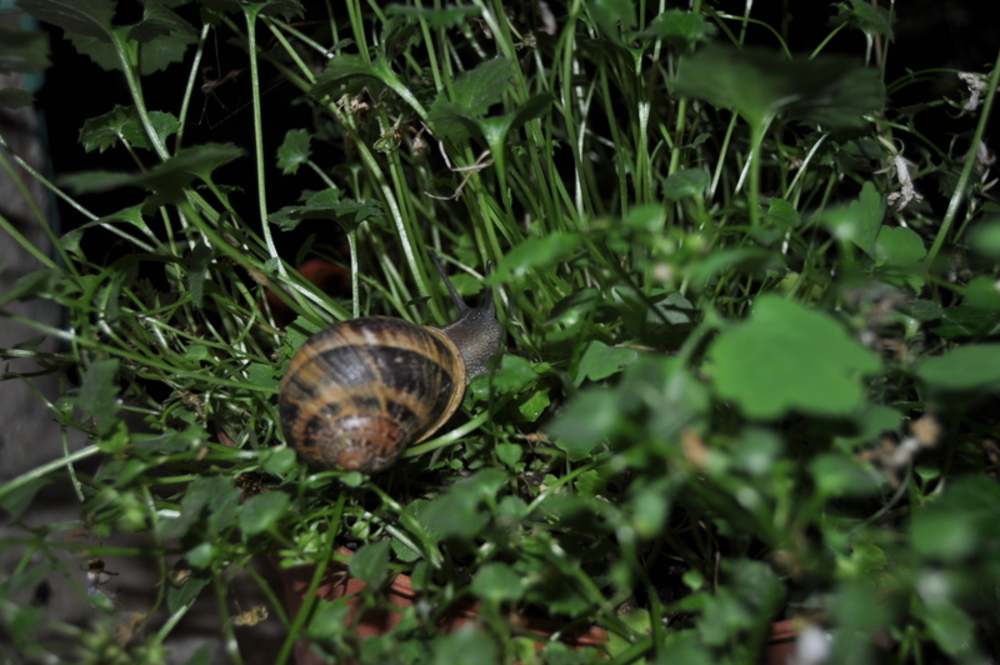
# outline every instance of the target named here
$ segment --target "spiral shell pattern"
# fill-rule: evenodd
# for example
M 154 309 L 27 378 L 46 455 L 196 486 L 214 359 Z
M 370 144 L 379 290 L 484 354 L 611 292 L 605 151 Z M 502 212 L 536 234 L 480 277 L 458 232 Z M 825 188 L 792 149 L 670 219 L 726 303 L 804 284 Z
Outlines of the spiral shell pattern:
M 391 317 L 364 317 L 335 324 L 311 336 L 293 357 L 281 384 L 279 399 L 280 418 L 286 439 L 306 460 L 318 466 L 371 473 L 386 469 L 399 457 L 407 446 L 427 438 L 450 418 L 460 405 L 466 384 L 465 367 L 457 345 L 440 331 Z

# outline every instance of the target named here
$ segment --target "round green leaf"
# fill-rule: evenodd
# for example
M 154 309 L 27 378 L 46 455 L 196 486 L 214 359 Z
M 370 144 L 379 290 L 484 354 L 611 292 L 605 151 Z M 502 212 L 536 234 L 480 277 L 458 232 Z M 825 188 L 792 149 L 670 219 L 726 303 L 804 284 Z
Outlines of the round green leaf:
M 793 410 L 824 416 L 844 416 L 860 406 L 864 393 L 863 375 L 877 373 L 881 364 L 874 354 L 852 338 L 842 326 L 827 315 L 774 295 L 764 295 L 757 300 L 750 320 L 719 336 L 708 352 L 712 365 L 708 369 L 714 380 L 715 390 L 720 398 L 734 402 L 750 417 L 765 419 L 778 418 Z

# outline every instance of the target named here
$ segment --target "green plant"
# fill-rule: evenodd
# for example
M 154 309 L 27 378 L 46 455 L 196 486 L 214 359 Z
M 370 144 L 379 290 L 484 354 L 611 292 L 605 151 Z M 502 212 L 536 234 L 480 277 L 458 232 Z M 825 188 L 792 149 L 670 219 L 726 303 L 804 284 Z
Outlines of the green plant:
M 298 2 L 143 2 L 141 19 L 116 25 L 114 2 L 20 0 L 30 14 L 64 29 L 78 51 L 124 79 L 130 97 L 84 125 L 79 139 L 88 151 L 124 151 L 136 163 L 129 173 L 93 170 L 41 181 L 86 221 L 60 238 L 37 208 L 55 251 L 52 259 L 0 217 L 0 227 L 45 266 L 0 297 L 0 306 L 30 298 L 54 301 L 68 313 L 60 329 L 2 313 L 63 343 L 58 352 L 4 349 L 4 358 L 32 358 L 64 381 L 51 410 L 63 428 L 84 431 L 87 445 L 5 482 L 0 494 L 21 560 L 0 588 L 1 630 L 18 637 L 11 656 L 31 660 L 69 654 L 80 662 L 160 662 L 178 623 L 200 596 L 213 595 L 228 620 L 233 575 L 253 575 L 289 635 L 277 659 L 285 663 L 300 636 L 329 659 L 471 662 L 758 662 L 772 619 L 802 616 L 833 629 L 831 663 L 981 661 L 997 650 L 1000 490 L 996 484 L 1000 223 L 990 197 L 989 155 L 983 142 L 1000 70 L 969 79 L 986 90 L 978 107 L 958 91 L 914 109 L 894 106 L 893 97 L 930 74 L 912 73 L 883 84 L 894 16 L 857 0 L 830 4 L 835 26 L 809 57 L 792 57 L 776 30 L 768 49 L 743 45 L 751 16 L 728 16 L 696 0 L 685 10 L 606 0 L 570 3 L 555 14 L 543 5 L 485 2 L 450 7 L 349 2 L 298 24 Z M 334 320 L 375 312 L 441 324 L 450 317 L 428 261 L 431 249 L 449 260 L 458 289 L 472 298 L 482 283 L 496 287 L 509 339 L 495 371 L 472 382 L 461 419 L 444 434 L 410 449 L 399 467 L 381 475 L 309 471 L 281 441 L 273 398 L 288 358 L 308 335 Z M 116 610 L 104 594 L 90 596 L 109 623 L 96 633 L 53 623 L 14 596 L 52 571 L 74 576 L 62 553 L 76 548 L 98 557 L 146 557 L 160 568 L 160 591 L 129 642 L 114 639 Z M 358 544 L 349 572 L 371 584 L 363 602 L 383 606 L 379 589 L 392 575 L 406 573 L 424 599 L 386 636 L 359 641 L 342 602 L 318 603 L 310 592 L 294 616 L 249 563 L 256 558 L 316 566 L 311 592 L 343 543 Z M 206 58 L 220 32 L 244 47 L 254 132 L 246 144 L 186 142 Z M 611 634 L 606 647 L 575 651 L 519 628 L 509 611 L 558 617 L 567 628 L 599 624 Z M 71 482 L 82 508 L 79 522 L 40 527 L 24 520 L 40 487 Z M 266 136 L 261 95 L 273 76 L 297 92 L 285 101 L 309 105 L 311 124 Z M 350 293 L 326 294 L 294 269 L 313 256 L 350 269 Z M 439 636 L 434 624 L 455 599 L 481 601 L 478 628 Z M 146 105 L 155 72 L 171 68 L 188 71 L 174 109 Z M 922 112 L 953 106 L 953 140 L 942 146 L 926 136 Z M 865 35 L 865 61 L 825 53 L 831 38 L 849 30 Z M 124 189 L 141 193 L 124 209 L 105 197 L 91 212 L 80 197 Z M 141 549 L 100 545 L 120 532 L 145 535 Z M 220 621 L 229 659 L 240 662 L 234 621 Z M 6 173 L 24 188 L 18 154 L 0 154 Z M 942 214 L 918 194 L 934 182 L 947 202 Z M 285 182 L 298 194 L 292 206 L 271 203 Z M 84 528 L 86 543 L 53 537 Z M 287 328 L 276 325 L 275 307 L 291 313 Z M 28 47 L 4 44 L 12 59 Z M 46 630 L 67 639 L 39 643 Z

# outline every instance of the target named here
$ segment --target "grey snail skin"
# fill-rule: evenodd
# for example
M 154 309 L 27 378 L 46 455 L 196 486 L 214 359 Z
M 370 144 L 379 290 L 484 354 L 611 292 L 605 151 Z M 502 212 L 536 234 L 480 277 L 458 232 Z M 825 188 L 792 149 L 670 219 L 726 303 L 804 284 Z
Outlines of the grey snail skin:
M 364 317 L 336 323 L 310 337 L 294 355 L 280 385 L 279 414 L 286 441 L 297 450 L 301 457 L 317 467 L 375 473 L 390 467 L 410 444 L 427 439 L 445 423 L 460 406 L 467 384 L 486 369 L 487 363 L 499 347 L 502 331 L 496 315 L 490 290 L 486 289 L 484 307 L 468 308 L 435 259 L 435 263 L 457 308 L 460 318 L 443 328 L 417 325 L 402 319 L 380 316 Z

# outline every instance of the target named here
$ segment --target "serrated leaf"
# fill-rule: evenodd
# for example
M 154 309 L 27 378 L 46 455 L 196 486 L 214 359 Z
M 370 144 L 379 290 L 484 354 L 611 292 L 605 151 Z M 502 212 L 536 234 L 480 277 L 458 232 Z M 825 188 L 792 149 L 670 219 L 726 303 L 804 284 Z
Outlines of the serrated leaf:
M 675 83 L 676 91 L 680 94 L 704 100 L 719 108 L 731 108 L 744 117 L 751 125 L 761 128 L 779 114 L 806 122 L 822 124 L 831 129 L 861 128 L 866 124 L 863 115 L 881 107 L 886 93 L 877 71 L 860 66 L 854 59 L 837 56 L 821 56 L 811 59 L 789 59 L 772 52 L 754 48 L 739 49 L 720 45 L 710 45 L 680 62 Z
M 498 103 L 507 89 L 509 79 L 515 75 L 516 65 L 513 61 L 499 57 L 481 63 L 475 68 L 460 75 L 453 84 L 453 96 L 449 101 L 457 104 L 470 113 L 476 115 L 485 114 L 492 105 Z
M 165 143 L 168 137 L 180 131 L 181 123 L 172 113 L 157 111 L 149 111 L 148 115 L 150 122 L 161 144 Z M 122 128 L 123 137 L 134 146 L 146 149 L 153 149 L 144 128 L 136 111 L 133 107 Z
M 311 153 L 310 142 L 312 137 L 306 129 L 293 129 L 287 131 L 282 145 L 277 149 L 278 165 L 284 175 L 295 174 L 302 165 L 309 160 Z
M 466 21 L 470 18 L 480 16 L 482 12 L 477 6 L 450 6 L 435 8 L 412 7 L 401 5 L 390 5 L 384 10 L 388 17 L 399 16 L 411 22 L 423 21 L 427 23 L 430 28 L 446 28 L 456 26 Z
M 875 34 L 881 35 L 889 41 L 894 41 L 894 34 L 892 28 L 891 16 L 887 8 L 871 4 L 862 0 L 847 0 L 849 1 L 836 3 L 837 15 L 830 20 L 830 26 L 848 24 L 861 30 L 870 35 Z
M 67 35 L 78 35 L 110 43 L 113 17 L 115 12 L 115 3 L 111 0 L 19 0 L 19 6 L 40 21 L 55 25 L 66 31 Z
M 716 391 L 721 399 L 734 401 L 749 417 L 765 419 L 778 418 L 794 410 L 822 416 L 845 416 L 861 405 L 864 394 L 863 376 L 879 371 L 881 364 L 875 355 L 850 336 L 842 326 L 825 314 L 771 294 L 758 297 L 749 320 L 721 334 L 709 349 L 710 366 L 706 368 L 713 378 Z
M 76 193 L 90 193 L 106 191 L 125 186 L 139 187 L 168 196 L 178 196 L 183 188 L 197 177 L 210 182 L 212 172 L 217 168 L 238 158 L 243 155 L 243 150 L 232 144 L 209 143 L 184 149 L 174 156 L 144 173 L 136 174 L 94 171 L 66 175 L 59 179 L 60 183 L 71 189 Z
M 303 219 L 332 219 L 348 230 L 355 228 L 364 221 L 380 219 L 384 216 L 379 202 L 375 200 L 358 201 L 351 199 L 340 201 L 341 191 L 336 189 L 326 189 L 316 193 L 302 206 L 287 206 L 268 216 L 268 222 L 280 227 L 284 231 L 293 230 Z
M 317 99 L 322 99 L 328 96 L 338 100 L 342 95 L 360 90 L 367 82 L 381 80 L 370 63 L 359 56 L 351 54 L 342 54 L 330 60 L 322 73 L 317 77 L 316 81 L 310 91 L 310 95 Z
M 685 49 L 700 42 L 705 41 L 718 32 L 713 24 L 707 22 L 700 13 L 684 11 L 676 9 L 670 9 L 659 14 L 638 36 L 663 40 L 678 49 Z

